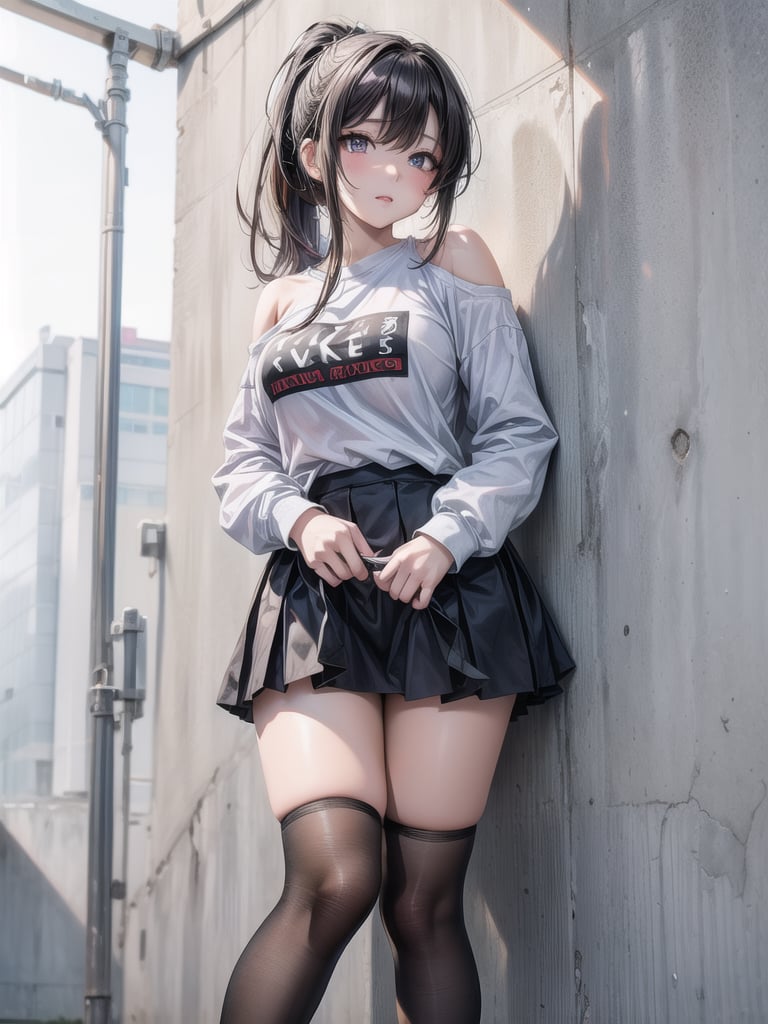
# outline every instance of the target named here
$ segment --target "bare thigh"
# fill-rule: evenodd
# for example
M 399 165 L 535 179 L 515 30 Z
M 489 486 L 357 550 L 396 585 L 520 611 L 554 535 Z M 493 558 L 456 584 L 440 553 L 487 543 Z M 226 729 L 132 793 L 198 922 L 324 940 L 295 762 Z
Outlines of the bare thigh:
M 386 804 L 386 784 L 384 762 L 382 698 L 377 694 L 354 693 L 332 689 L 314 690 L 308 678 L 290 684 L 286 693 L 265 690 L 253 700 L 253 714 L 258 736 L 263 772 L 273 813 L 280 819 L 295 808 L 313 800 L 331 796 L 354 797 L 370 804 L 383 814 Z
M 482 815 L 515 700 L 514 695 L 484 701 L 471 697 L 441 705 L 439 697 L 410 702 L 397 695 L 387 695 L 385 699 L 385 747 L 388 789 L 387 816 L 408 826 L 439 830 L 464 828 L 475 824 Z

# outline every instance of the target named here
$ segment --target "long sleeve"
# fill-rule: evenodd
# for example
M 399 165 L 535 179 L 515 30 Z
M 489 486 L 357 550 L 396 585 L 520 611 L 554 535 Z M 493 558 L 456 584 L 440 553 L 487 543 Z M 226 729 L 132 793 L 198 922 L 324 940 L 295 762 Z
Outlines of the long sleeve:
M 213 476 L 213 483 L 220 499 L 220 524 L 227 533 L 250 550 L 258 554 L 284 547 L 296 548 L 287 535 L 295 522 L 306 509 L 320 506 L 307 499 L 301 486 L 290 476 L 284 472 L 280 446 L 275 427 L 268 420 L 268 411 L 259 406 L 257 393 L 251 378 L 254 360 L 252 360 L 224 430 L 225 461 Z
M 466 390 L 466 415 L 464 447 L 468 463 L 435 493 L 432 506 L 433 516 L 419 532 L 437 539 L 452 552 L 457 569 L 470 556 L 492 554 L 500 548 L 510 530 L 521 524 L 539 501 L 551 452 L 557 442 L 557 435 L 537 395 L 525 339 L 506 289 L 458 286 L 455 329 L 460 376 Z

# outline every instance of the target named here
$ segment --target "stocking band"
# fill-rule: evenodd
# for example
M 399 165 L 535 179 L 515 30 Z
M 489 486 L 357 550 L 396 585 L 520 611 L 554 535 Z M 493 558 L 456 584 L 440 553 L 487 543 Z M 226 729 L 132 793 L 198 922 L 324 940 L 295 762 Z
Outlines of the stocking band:
M 387 831 L 394 831 L 408 838 L 429 842 L 448 842 L 473 836 L 477 830 L 475 825 L 466 828 L 453 830 L 431 830 L 409 827 L 385 817 L 384 826 Z
M 304 815 L 332 808 L 342 807 L 357 810 L 372 816 L 377 822 L 381 823 L 381 817 L 378 811 L 371 805 L 355 798 L 338 796 L 322 798 L 301 805 L 290 812 L 280 821 L 281 829 L 285 830 L 291 823 Z

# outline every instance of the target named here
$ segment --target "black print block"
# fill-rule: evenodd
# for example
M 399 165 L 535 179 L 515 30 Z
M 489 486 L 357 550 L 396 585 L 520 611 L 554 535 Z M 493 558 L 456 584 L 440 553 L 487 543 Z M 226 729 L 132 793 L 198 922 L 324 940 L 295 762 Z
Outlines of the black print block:
M 287 394 L 383 376 L 408 376 L 408 311 L 389 312 L 369 314 L 348 322 L 334 325 L 314 323 L 302 331 L 277 335 L 269 344 L 269 358 L 264 361 L 263 384 L 272 403 Z

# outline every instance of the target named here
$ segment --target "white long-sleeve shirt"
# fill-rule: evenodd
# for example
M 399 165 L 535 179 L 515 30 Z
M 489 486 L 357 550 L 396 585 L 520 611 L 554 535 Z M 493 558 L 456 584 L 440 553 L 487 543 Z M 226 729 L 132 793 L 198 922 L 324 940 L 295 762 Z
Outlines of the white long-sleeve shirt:
M 395 469 L 415 462 L 436 475 L 451 476 L 434 494 L 431 518 L 417 531 L 440 541 L 451 553 L 458 569 L 469 556 L 493 554 L 537 504 L 557 435 L 537 395 L 524 336 L 506 288 L 473 285 L 430 263 L 420 267 L 414 239 L 408 239 L 347 266 L 326 307 L 308 328 L 290 330 L 309 313 L 309 305 L 294 309 L 251 346 L 249 363 L 224 433 L 225 462 L 212 478 L 221 500 L 220 523 L 230 535 L 256 553 L 292 546 L 288 534 L 300 515 L 315 504 L 306 495 L 317 476 L 372 463 Z

